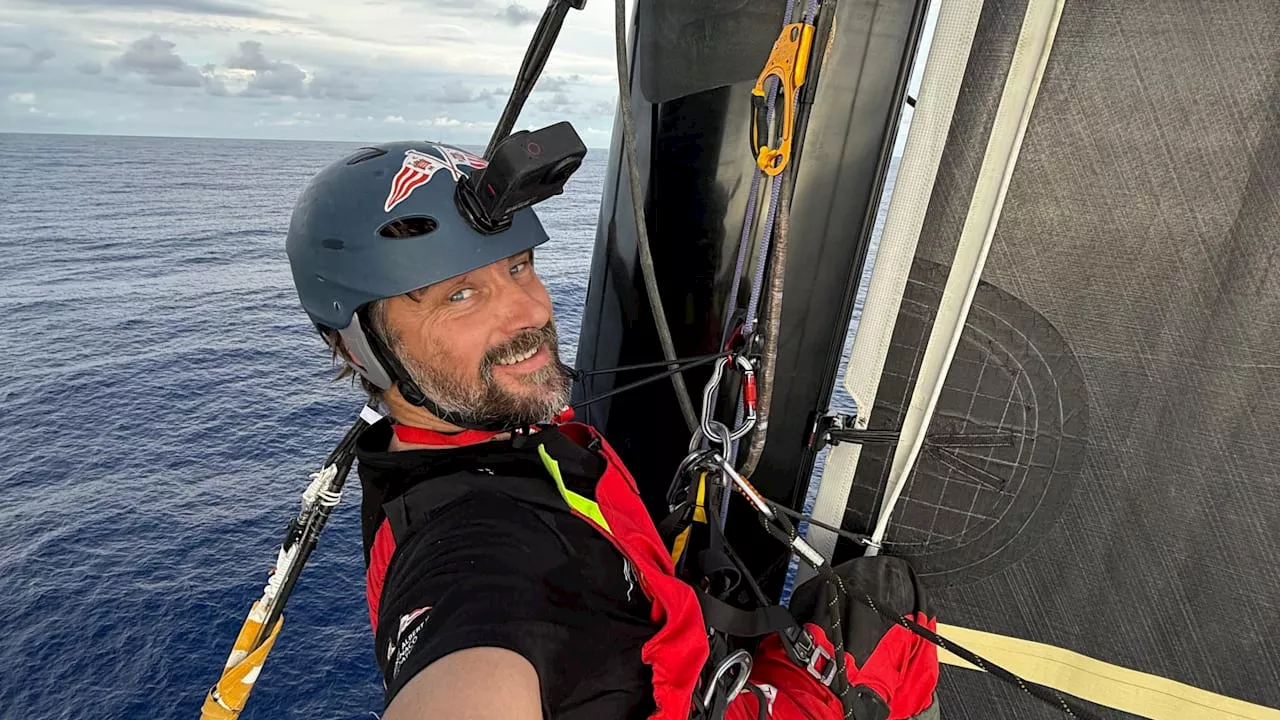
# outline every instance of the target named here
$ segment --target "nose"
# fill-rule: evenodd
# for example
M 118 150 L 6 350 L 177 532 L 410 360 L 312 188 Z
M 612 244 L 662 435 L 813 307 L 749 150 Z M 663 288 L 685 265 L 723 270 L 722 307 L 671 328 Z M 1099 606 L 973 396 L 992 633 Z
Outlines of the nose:
M 521 283 L 507 275 L 506 282 L 501 283 L 499 306 L 501 307 L 502 329 L 509 337 L 524 331 L 541 329 L 550 321 L 551 312 L 545 291 L 539 281 Z

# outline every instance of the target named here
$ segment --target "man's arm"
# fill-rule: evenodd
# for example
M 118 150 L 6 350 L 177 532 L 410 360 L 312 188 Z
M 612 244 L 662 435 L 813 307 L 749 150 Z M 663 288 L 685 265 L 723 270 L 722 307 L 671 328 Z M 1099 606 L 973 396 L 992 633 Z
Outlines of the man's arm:
M 538 677 L 532 664 L 518 653 L 499 648 L 479 647 L 454 652 L 434 662 L 412 678 L 395 697 L 383 716 L 383 720 L 542 720 L 541 698 Z
M 388 567 L 378 610 L 376 652 L 386 689 L 386 720 L 541 720 L 545 708 L 556 706 L 567 689 L 563 658 L 573 650 L 578 605 L 573 586 L 555 578 L 577 575 L 562 539 L 532 510 L 504 496 L 476 492 L 459 499 L 402 539 Z

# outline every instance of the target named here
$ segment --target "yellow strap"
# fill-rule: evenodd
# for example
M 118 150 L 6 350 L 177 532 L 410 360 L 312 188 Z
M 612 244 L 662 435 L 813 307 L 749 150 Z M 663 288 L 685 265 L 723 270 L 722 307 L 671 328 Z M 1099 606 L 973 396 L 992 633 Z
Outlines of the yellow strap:
M 708 522 L 707 515 L 705 509 L 705 497 L 707 473 L 705 471 L 700 474 L 699 483 L 693 516 L 693 521 L 705 524 Z
M 550 456 L 543 445 L 539 445 L 538 451 L 545 467 L 555 482 L 560 493 L 570 507 L 595 522 L 604 530 L 613 534 L 597 503 L 585 497 L 570 490 L 565 485 L 557 461 Z
M 1048 686 L 1098 704 L 1154 720 L 1192 720 L 1202 718 L 1220 720 L 1280 720 L 1280 711 L 1217 694 L 1172 680 L 1107 663 L 1060 647 L 960 627 L 938 624 L 937 633 L 1032 682 Z M 945 650 L 939 650 L 939 661 L 945 664 L 973 670 L 979 669 Z
M 707 519 L 705 508 L 705 493 L 707 473 L 705 471 L 700 475 L 698 489 L 692 521 L 707 524 Z M 671 556 L 673 563 L 678 563 L 686 547 L 691 534 L 692 527 L 687 527 L 679 533 L 673 542 Z

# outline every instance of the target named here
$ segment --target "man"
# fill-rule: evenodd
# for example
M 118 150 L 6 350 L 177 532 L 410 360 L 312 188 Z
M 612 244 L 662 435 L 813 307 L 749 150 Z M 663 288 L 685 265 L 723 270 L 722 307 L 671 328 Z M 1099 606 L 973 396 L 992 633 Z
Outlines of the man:
M 455 182 L 486 163 L 458 148 L 430 143 L 394 143 L 360 150 L 319 173 L 299 197 L 286 245 L 301 302 L 332 349 L 384 407 L 388 418 L 365 431 L 358 447 L 369 611 L 388 704 L 383 719 L 687 718 L 700 708 L 694 696 L 709 653 L 703 616 L 694 590 L 678 578 L 630 477 L 603 437 L 587 426 L 564 422 L 572 377 L 560 360 L 551 300 L 535 271 L 534 249 L 548 239 L 532 209 L 517 211 L 508 230 L 482 235 L 455 207 Z M 928 706 L 937 670 L 930 648 L 883 625 L 866 647 L 848 647 L 847 674 L 857 690 L 843 689 L 843 701 L 807 668 L 790 661 L 774 637 L 762 642 L 750 683 L 737 697 L 727 698 L 729 718 L 904 718 Z M 917 661 L 925 669 L 903 683 L 900 668 Z M 832 649 L 819 625 L 808 624 L 821 647 Z M 818 592 L 807 589 L 799 603 L 819 606 Z M 881 563 L 873 571 L 901 573 L 901 566 Z M 846 607 L 847 623 L 862 616 Z

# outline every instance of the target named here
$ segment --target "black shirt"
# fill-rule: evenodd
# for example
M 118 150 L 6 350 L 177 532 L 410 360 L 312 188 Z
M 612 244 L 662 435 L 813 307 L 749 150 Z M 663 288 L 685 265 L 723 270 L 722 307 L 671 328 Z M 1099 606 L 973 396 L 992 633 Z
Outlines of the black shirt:
M 399 501 L 421 512 L 407 536 L 400 538 L 387 570 L 379 604 L 375 647 L 385 683 L 387 704 L 415 673 L 450 653 L 473 647 L 503 647 L 524 656 L 537 671 L 546 718 L 645 718 L 653 712 L 651 671 L 641 660 L 641 648 L 656 630 L 649 620 L 650 606 L 621 553 L 600 532 L 570 513 L 539 458 L 538 446 L 545 443 L 564 476 L 593 483 L 604 469 L 604 460 L 553 429 L 503 442 L 488 442 L 454 449 L 387 452 L 392 430 L 386 420 L 365 431 L 358 444 L 359 472 L 364 492 L 363 516 L 366 556 L 384 515 L 381 509 Z

